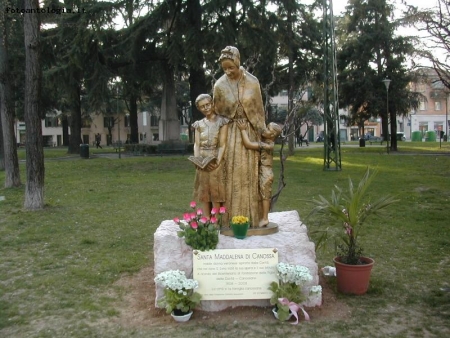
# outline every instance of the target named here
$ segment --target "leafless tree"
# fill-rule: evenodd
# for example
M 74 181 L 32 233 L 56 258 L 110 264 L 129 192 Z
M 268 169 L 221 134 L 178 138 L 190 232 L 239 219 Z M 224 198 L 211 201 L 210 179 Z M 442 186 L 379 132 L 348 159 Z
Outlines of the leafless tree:
M 434 69 L 445 86 L 450 90 L 450 2 L 447 0 L 437 0 L 436 6 L 428 9 L 418 10 L 418 8 L 413 6 L 409 6 L 405 16 L 406 23 L 413 25 L 421 32 L 426 34 L 420 40 L 423 44 L 418 51 L 419 55 L 431 61 Z

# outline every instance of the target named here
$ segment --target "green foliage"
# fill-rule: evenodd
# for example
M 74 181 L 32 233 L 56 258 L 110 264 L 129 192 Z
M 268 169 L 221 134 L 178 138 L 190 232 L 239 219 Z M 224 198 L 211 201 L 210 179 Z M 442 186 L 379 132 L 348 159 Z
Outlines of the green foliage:
M 180 223 L 179 226 L 181 230 L 177 232 L 179 237 L 184 237 L 186 244 L 197 250 L 206 251 L 215 249 L 218 243 L 219 239 L 219 231 L 214 224 L 203 224 L 199 222 L 198 224 L 198 228 L 194 229 L 189 224 L 187 225 Z
M 169 314 L 176 310 L 186 313 L 190 312 L 190 310 L 195 308 L 199 304 L 201 300 L 201 294 L 192 290 L 187 290 L 185 295 L 183 291 L 173 290 L 169 288 L 164 288 L 164 297 L 158 301 L 158 306 L 165 308 L 167 313 Z
M 374 201 L 367 198 L 366 194 L 369 187 L 376 175 L 375 171 L 372 175 L 368 167 L 365 173 L 359 184 L 355 187 L 351 179 L 348 179 L 348 189 L 345 193 L 341 188 L 337 186 L 332 190 L 330 200 L 319 194 L 318 198 L 311 201 L 315 206 L 309 217 L 313 215 L 323 215 L 330 225 L 337 225 L 341 230 L 337 232 L 332 232 L 336 237 L 334 238 L 343 243 L 338 245 L 338 256 L 341 256 L 343 263 L 352 265 L 361 264 L 360 259 L 362 250 L 357 241 L 360 234 L 364 229 L 367 218 L 373 215 L 377 215 L 382 210 L 394 203 L 399 201 L 390 196 L 382 197 Z M 327 239 L 330 232 L 326 229 L 325 231 L 319 230 L 320 236 L 318 242 L 319 247 L 322 242 Z
M 190 205 L 194 212 L 183 214 L 183 222 L 177 217 L 173 219 L 179 226 L 181 230 L 177 233 L 178 237 L 185 238 L 186 244 L 197 250 L 206 251 L 215 249 L 219 240 L 219 228 L 222 224 L 222 216 L 226 209 L 222 206 L 218 211 L 215 207 L 211 211 L 211 215 L 203 215 L 202 209 L 197 209 L 196 201 L 192 201 Z
M 270 285 L 269 290 L 273 293 L 269 302 L 273 305 L 277 304 L 279 298 L 286 298 L 290 301 L 300 304 L 306 300 L 306 297 L 302 294 L 301 286 L 294 283 L 272 282 Z
M 373 0 L 367 1 L 357 0 L 350 3 L 344 16 L 339 19 L 337 33 L 340 43 L 337 54 L 337 59 L 340 106 L 349 108 L 350 116 L 350 124 L 356 123 L 361 126 L 363 122 L 371 117 L 383 117 L 383 135 L 396 135 L 396 123 L 391 124 L 391 129 L 388 133 L 388 127 L 386 107 L 386 89 L 382 82 L 383 78 L 390 78 L 392 81 L 389 88 L 389 109 L 391 122 L 396 120 L 395 116 L 407 115 L 417 104 L 415 96 L 409 89 L 409 84 L 412 79 L 411 75 L 405 65 L 407 56 L 413 54 L 413 47 L 411 41 L 407 38 L 395 35 L 397 23 L 392 19 L 394 8 L 387 0 Z M 397 141 L 393 138 L 393 143 Z

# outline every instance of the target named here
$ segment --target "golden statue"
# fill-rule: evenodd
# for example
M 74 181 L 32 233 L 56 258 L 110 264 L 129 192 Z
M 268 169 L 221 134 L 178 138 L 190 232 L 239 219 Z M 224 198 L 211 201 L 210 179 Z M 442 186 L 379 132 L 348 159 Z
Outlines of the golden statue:
M 246 148 L 260 151 L 261 155 L 259 174 L 259 187 L 262 200 L 262 216 L 258 226 L 263 227 L 269 224 L 268 214 L 269 214 L 272 195 L 272 186 L 274 178 L 272 166 L 273 166 L 273 152 L 275 140 L 282 132 L 282 128 L 277 124 L 273 122 L 269 123 L 266 130 L 262 134 L 263 142 L 252 142 L 250 141 L 246 130 L 247 124 L 245 120 L 238 120 L 237 123 L 242 135 L 243 143 Z
M 247 135 L 251 142 L 260 142 L 262 132 L 266 129 L 265 122 L 265 116 L 259 80 L 240 66 L 240 55 L 237 48 L 229 46 L 221 51 L 219 61 L 225 74 L 214 84 L 214 108 L 217 113 L 231 120 L 228 127 L 227 146 L 225 151 L 227 180 L 226 189 L 226 202 L 227 212 L 229 217 L 240 215 L 250 217 L 252 227 L 258 227 L 261 217 L 261 196 L 259 190 L 259 177 L 260 151 L 252 149 L 247 149 L 243 143 L 242 136 L 236 120 L 243 120 L 248 121 Z
M 188 158 L 196 165 L 196 172 L 194 184 L 194 199 L 202 202 L 203 214 L 209 217 L 211 212 L 211 207 L 219 209 L 225 201 L 226 196 L 225 185 L 226 171 L 225 164 L 225 151 L 227 147 L 227 142 L 226 142 L 229 119 L 215 114 L 212 104 L 212 99 L 210 95 L 206 94 L 201 94 L 197 98 L 195 103 L 197 107 L 206 117 L 201 120 L 197 121 L 192 125 L 195 130 L 194 155 Z

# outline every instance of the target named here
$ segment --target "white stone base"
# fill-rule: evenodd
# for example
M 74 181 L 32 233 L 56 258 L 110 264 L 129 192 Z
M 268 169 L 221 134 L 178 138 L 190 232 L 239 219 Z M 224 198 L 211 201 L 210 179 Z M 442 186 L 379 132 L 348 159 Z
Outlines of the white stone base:
M 252 236 L 242 240 L 227 236 L 220 235 L 217 249 L 244 249 L 267 248 L 278 248 L 279 262 L 301 265 L 308 267 L 313 277 L 313 281 L 305 287 L 306 290 L 319 283 L 318 268 L 316 261 L 315 248 L 314 243 L 309 240 L 306 226 L 301 222 L 297 211 L 269 213 L 269 221 L 279 224 L 279 232 L 271 235 L 263 236 Z M 184 239 L 177 236 L 178 226 L 173 220 L 166 220 L 161 223 L 154 235 L 154 269 L 155 277 L 158 273 L 168 270 L 183 270 L 189 278 L 192 278 L 193 269 L 192 248 L 185 244 Z M 213 301 L 202 301 L 200 309 L 206 311 L 220 311 L 230 307 L 245 306 L 252 306 L 265 307 L 270 305 L 269 300 L 215 300 Z M 308 307 L 321 306 L 321 297 L 315 296 L 303 304 Z M 163 288 L 157 285 L 156 288 L 155 307 L 159 298 L 163 297 Z

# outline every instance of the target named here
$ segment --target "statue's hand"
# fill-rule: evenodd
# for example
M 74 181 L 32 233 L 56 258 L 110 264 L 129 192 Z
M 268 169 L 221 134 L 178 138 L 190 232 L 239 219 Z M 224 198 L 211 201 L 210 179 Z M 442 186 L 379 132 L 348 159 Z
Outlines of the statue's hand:
M 241 119 L 236 121 L 237 125 L 240 130 L 245 130 L 247 128 L 247 124 L 245 120 Z
M 266 150 L 272 150 L 273 148 L 273 146 L 269 144 L 262 142 L 260 144 L 260 148 Z
M 218 166 L 219 166 L 215 160 L 211 162 L 206 166 L 206 170 L 208 171 L 212 171 L 218 168 Z

